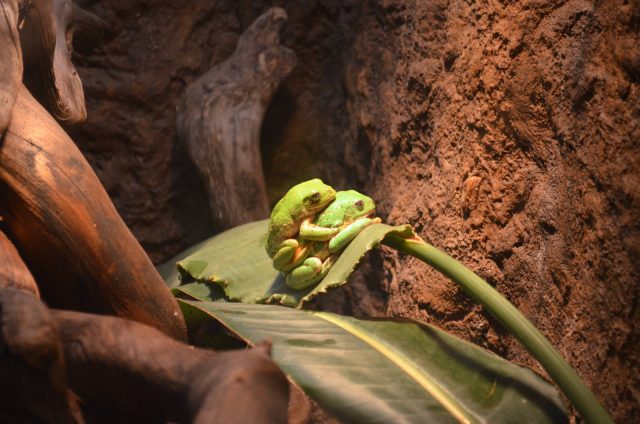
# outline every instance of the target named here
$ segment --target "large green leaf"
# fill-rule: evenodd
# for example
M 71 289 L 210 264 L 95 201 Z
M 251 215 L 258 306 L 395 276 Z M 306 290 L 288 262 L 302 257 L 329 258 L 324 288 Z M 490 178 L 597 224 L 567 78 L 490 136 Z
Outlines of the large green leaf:
M 179 274 L 184 282 L 190 281 L 216 283 L 222 287 L 227 298 L 231 300 L 247 303 L 280 303 L 287 306 L 301 307 L 303 303 L 333 287 L 343 285 L 366 252 L 378 245 L 384 237 L 390 234 L 404 238 L 414 237 L 414 233 L 409 226 L 394 227 L 384 224 L 375 224 L 362 231 L 347 247 L 322 281 L 306 290 L 293 290 L 285 285 L 281 274 L 274 269 L 264 247 L 269 220 L 263 220 L 236 227 L 211 238 L 193 247 L 159 268 L 170 288 L 180 285 Z M 175 271 L 174 265 L 176 261 L 179 272 Z
M 384 320 L 363 320 L 322 312 L 303 311 L 277 306 L 179 300 L 189 325 L 213 318 L 251 344 L 268 339 L 273 343 L 272 356 L 281 369 L 326 409 L 337 417 L 348 422 L 379 423 L 474 422 L 521 423 L 566 422 L 566 415 L 555 389 L 532 371 L 517 366 L 477 347 L 447 334 L 429 325 L 412 321 Z
M 182 277 L 177 267 L 177 263 L 200 249 L 206 244 L 208 240 L 205 240 L 190 247 L 172 258 L 166 262 L 158 266 L 157 269 L 160 274 L 169 288 L 173 288 L 179 286 L 182 282 Z

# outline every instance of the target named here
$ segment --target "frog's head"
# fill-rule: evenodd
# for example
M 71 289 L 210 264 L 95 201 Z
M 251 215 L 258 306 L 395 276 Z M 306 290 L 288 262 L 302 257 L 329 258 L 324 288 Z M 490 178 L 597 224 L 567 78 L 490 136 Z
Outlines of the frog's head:
M 352 222 L 359 218 L 371 215 L 375 212 L 375 203 L 371 198 L 354 190 L 338 191 L 335 200 L 319 215 L 316 223 L 321 226 L 331 227 L 335 227 Z
M 327 185 L 317 178 L 299 184 L 292 188 L 297 194 L 299 200 L 307 213 L 314 214 L 323 210 L 336 198 L 336 191 L 331 186 Z
M 373 214 L 375 211 L 375 203 L 371 198 L 354 190 L 338 191 L 335 204 L 341 204 L 344 211 L 344 222 L 351 222 L 359 218 Z

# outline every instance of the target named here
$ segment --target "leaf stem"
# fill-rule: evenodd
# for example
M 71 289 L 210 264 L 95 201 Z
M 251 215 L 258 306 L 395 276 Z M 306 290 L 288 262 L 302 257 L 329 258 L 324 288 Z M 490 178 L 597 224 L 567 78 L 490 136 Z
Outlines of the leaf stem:
M 553 380 L 561 389 L 574 405 L 586 422 L 591 423 L 614 423 L 592 393 L 573 369 L 553 347 L 549 341 L 540 332 L 517 308 L 485 281 L 472 271 L 451 257 L 421 240 L 413 239 L 405 239 L 390 235 L 383 240 L 384 244 L 415 257 L 430 265 L 451 279 L 488 310 L 506 329 L 512 333 L 541 364 Z

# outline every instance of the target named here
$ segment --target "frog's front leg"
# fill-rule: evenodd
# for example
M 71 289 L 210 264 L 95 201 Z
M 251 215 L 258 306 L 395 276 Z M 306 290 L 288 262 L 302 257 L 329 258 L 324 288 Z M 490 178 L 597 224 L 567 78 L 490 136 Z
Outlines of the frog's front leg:
M 381 222 L 380 218 L 372 218 L 362 217 L 348 225 L 329 241 L 329 252 L 334 253 L 340 251 L 348 244 L 363 230 L 367 227 L 373 224 L 379 223 Z
M 300 238 L 307 240 L 314 241 L 326 241 L 330 239 L 340 232 L 340 228 L 332 228 L 319 226 L 311 222 L 312 218 L 309 218 L 304 220 L 301 224 L 299 232 Z
M 292 269 L 301 264 L 306 257 L 310 246 L 300 243 L 295 239 L 287 239 L 282 242 L 279 249 L 272 259 L 274 268 L 280 271 L 287 271 Z
M 335 259 L 331 257 L 323 261 L 316 257 L 309 257 L 301 265 L 294 269 L 286 276 L 285 281 L 286 285 L 294 289 L 300 290 L 308 287 L 320 281 L 327 273 L 333 264 Z

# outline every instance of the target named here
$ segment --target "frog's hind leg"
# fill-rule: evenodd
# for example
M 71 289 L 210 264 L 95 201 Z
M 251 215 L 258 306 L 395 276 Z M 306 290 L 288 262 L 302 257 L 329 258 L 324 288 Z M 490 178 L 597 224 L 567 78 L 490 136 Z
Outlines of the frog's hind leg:
M 318 280 L 317 279 L 322 271 L 322 261 L 316 257 L 309 257 L 299 266 L 294 269 L 286 276 L 285 281 L 286 285 L 294 289 L 300 290 L 308 287 Z
M 335 262 L 335 257 L 331 256 L 323 262 L 323 261 L 316 257 L 310 257 L 305 260 L 303 264 L 294 269 L 286 276 L 285 281 L 286 285 L 294 289 L 300 290 L 308 287 L 322 280 L 326 275 Z
M 308 253 L 309 245 L 301 244 L 295 239 L 286 239 L 280 246 L 280 248 L 273 257 L 273 267 L 280 271 L 287 271 L 292 269 L 301 264 L 305 259 Z

